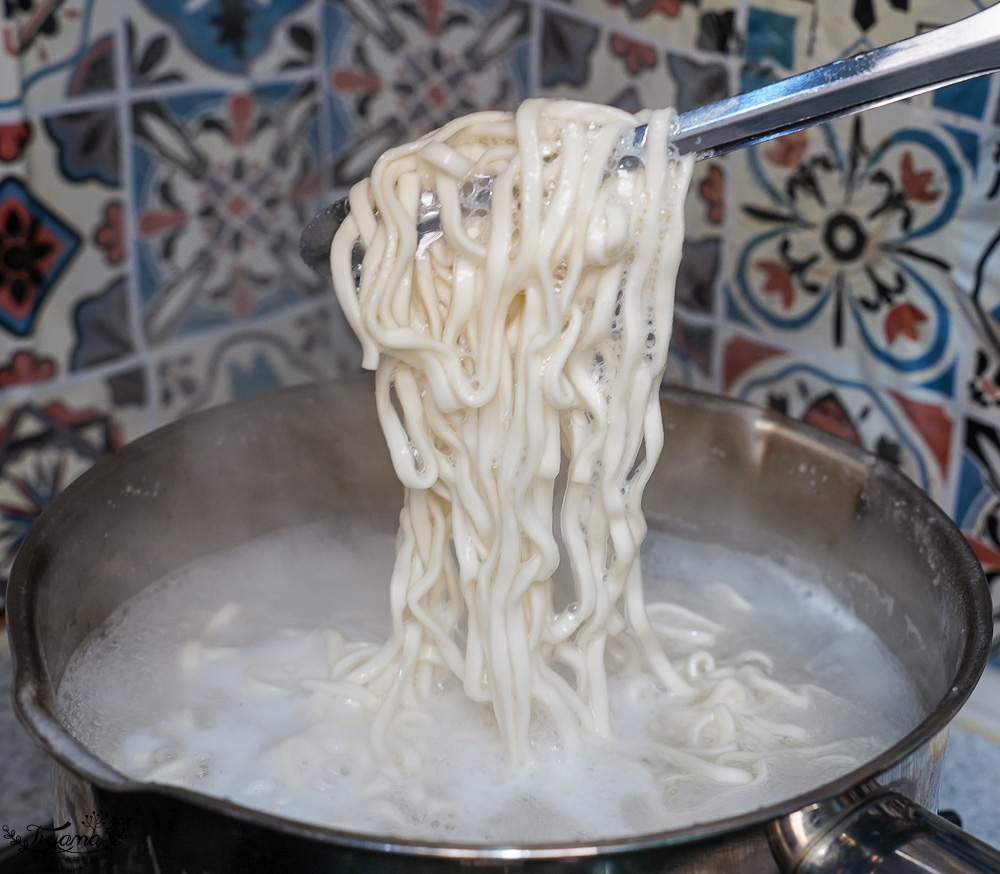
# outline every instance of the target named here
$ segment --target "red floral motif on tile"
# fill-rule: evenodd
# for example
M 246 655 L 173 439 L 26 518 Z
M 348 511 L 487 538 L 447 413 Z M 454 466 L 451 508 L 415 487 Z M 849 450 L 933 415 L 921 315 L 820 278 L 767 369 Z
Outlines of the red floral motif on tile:
M 908 197 L 919 203 L 932 203 L 938 200 L 942 194 L 938 191 L 929 190 L 930 185 L 934 178 L 934 171 L 930 170 L 916 171 L 912 154 L 908 151 L 903 154 L 900 164 L 900 177 L 901 187 Z
M 928 321 L 926 314 L 918 307 L 909 303 L 905 303 L 894 306 L 888 313 L 884 325 L 885 336 L 888 343 L 892 346 L 900 334 L 914 341 L 919 338 L 919 325 Z
M 724 351 L 722 368 L 723 388 L 727 392 L 741 375 L 757 364 L 770 358 L 787 355 L 784 351 L 775 347 L 765 345 L 741 336 L 737 336 L 728 343 Z
M 953 422 L 946 412 L 939 406 L 917 401 L 898 392 L 890 391 L 888 393 L 920 434 L 933 456 L 943 474 L 947 474 L 951 438 L 953 430 Z
M 54 360 L 50 358 L 38 356 L 26 350 L 21 350 L 14 353 L 7 363 L 0 367 L 0 389 L 6 389 L 18 385 L 23 385 L 48 381 L 55 375 L 56 367 Z
M 94 233 L 94 242 L 104 250 L 107 260 L 112 264 L 117 264 L 124 260 L 125 254 L 124 210 L 121 202 L 116 200 L 105 205 L 102 224 L 97 227 Z
M 635 75 L 646 69 L 655 68 L 657 59 L 655 50 L 647 44 L 615 33 L 610 39 L 610 46 L 612 53 L 623 60 L 629 73 Z
M 27 121 L 16 123 L 0 125 L 0 161 L 7 162 L 12 162 L 20 158 L 25 147 L 31 138 L 32 132 L 31 126 Z

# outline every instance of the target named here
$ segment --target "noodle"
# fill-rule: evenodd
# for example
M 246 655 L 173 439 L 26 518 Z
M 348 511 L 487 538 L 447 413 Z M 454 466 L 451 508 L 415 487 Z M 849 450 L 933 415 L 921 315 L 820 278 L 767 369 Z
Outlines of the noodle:
M 388 755 L 393 714 L 399 707 L 418 706 L 433 669 L 444 667 L 461 680 L 470 700 L 489 703 L 512 761 L 528 761 L 532 713 L 544 712 L 571 746 L 586 735 L 610 738 L 607 660 L 640 657 L 665 689 L 688 701 L 703 700 L 691 736 L 703 738 L 705 719 L 735 725 L 734 706 L 747 710 L 748 688 L 775 695 L 780 686 L 751 665 L 700 694 L 696 682 L 711 671 L 700 651 L 675 668 L 656 636 L 671 635 L 669 605 L 646 612 L 638 556 L 647 529 L 639 503 L 664 441 L 658 394 L 669 343 L 674 285 L 683 233 L 682 206 L 693 162 L 670 153 L 671 110 L 632 115 L 614 109 L 572 102 L 533 100 L 515 114 L 481 113 L 457 120 L 427 137 L 386 153 L 350 194 L 351 213 L 332 244 L 331 262 L 337 296 L 362 344 L 364 367 L 376 370 L 377 409 L 397 475 L 406 488 L 391 586 L 392 636 L 362 661 L 338 664 L 333 674 L 384 695 L 371 732 L 374 748 Z M 554 578 L 561 556 L 552 520 L 561 455 L 566 454 L 566 484 L 559 517 L 574 590 L 568 606 L 556 608 Z M 648 125 L 645 153 L 636 167 L 615 164 L 623 141 L 637 124 Z M 736 782 L 735 770 L 674 749 L 669 757 L 682 767 L 711 772 L 722 782 Z M 421 203 L 439 203 L 442 238 L 422 247 L 418 231 Z M 462 212 L 463 186 L 492 184 L 491 209 Z M 674 610 L 683 637 L 694 623 L 708 642 L 722 629 Z M 358 288 L 351 257 L 358 237 L 365 251 Z

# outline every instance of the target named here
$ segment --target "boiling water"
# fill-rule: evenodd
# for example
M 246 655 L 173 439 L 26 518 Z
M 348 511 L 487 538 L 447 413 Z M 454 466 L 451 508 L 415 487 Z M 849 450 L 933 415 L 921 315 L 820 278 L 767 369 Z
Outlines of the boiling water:
M 455 842 L 562 842 L 617 837 L 685 826 L 755 809 L 824 783 L 885 750 L 918 723 L 922 712 L 913 688 L 874 634 L 810 580 L 809 567 L 786 567 L 773 561 L 651 532 L 643 550 L 648 602 L 671 601 L 726 627 L 723 634 L 705 634 L 706 624 L 693 619 L 688 638 L 664 643 L 674 661 L 692 657 L 718 667 L 737 662 L 749 649 L 763 651 L 774 664 L 770 675 L 791 691 L 759 704 L 759 719 L 778 729 L 779 742 L 766 749 L 752 733 L 737 738 L 735 757 L 748 750 L 757 758 L 751 783 L 699 777 L 698 748 L 692 744 L 683 704 L 658 689 L 651 675 L 610 669 L 614 741 L 595 740 L 567 750 L 554 730 L 539 723 L 532 738 L 533 764 L 512 768 L 489 709 L 469 702 L 457 681 L 435 685 L 423 708 L 430 717 L 406 726 L 426 755 L 418 771 L 387 776 L 368 744 L 371 715 L 358 704 L 324 692 L 332 651 L 341 640 L 382 641 L 387 635 L 387 584 L 394 556 L 395 518 L 343 520 L 290 530 L 183 567 L 122 606 L 75 654 L 60 685 L 59 702 L 68 727 L 83 743 L 126 775 L 184 786 L 288 817 L 372 834 Z M 712 733 L 711 719 L 698 730 Z

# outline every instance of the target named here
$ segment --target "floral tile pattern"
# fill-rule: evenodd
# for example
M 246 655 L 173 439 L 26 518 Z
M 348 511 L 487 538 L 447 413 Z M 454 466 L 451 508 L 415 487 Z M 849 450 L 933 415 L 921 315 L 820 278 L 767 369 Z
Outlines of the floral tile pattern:
M 853 0 L 849 2 L 823 2 L 819 0 L 749 0 L 746 12 L 746 31 L 741 42 L 744 63 L 743 86 L 748 88 L 816 67 L 828 62 L 916 35 L 965 17 L 991 4 L 980 0 L 959 0 L 953 3 L 939 3 L 932 0 L 903 0 L 899 3 L 880 0 Z M 980 93 L 989 79 L 983 79 L 972 85 L 924 101 L 954 109 L 959 94 Z
M 192 342 L 176 346 L 157 360 L 155 365 L 157 422 L 165 423 L 197 410 L 259 392 L 356 371 L 360 366 L 360 352 L 339 312 L 326 305 L 314 305 L 285 312 L 253 325 L 213 335 L 212 343 Z
M 741 76 L 741 85 L 744 90 L 756 87 L 818 65 L 811 61 L 816 29 L 818 4 L 812 0 L 801 2 L 794 0 L 775 0 L 765 3 L 750 3 L 746 13 L 746 33 L 742 43 L 742 55 L 744 65 Z
M 985 174 L 986 190 L 978 192 L 962 222 L 956 222 L 966 240 L 963 249 L 967 254 L 963 268 L 957 272 L 956 282 L 965 294 L 963 300 L 967 303 L 966 321 L 971 347 L 962 386 L 956 393 L 971 409 L 982 415 L 997 414 L 1000 410 L 1000 230 L 990 224 L 984 214 L 996 209 L 1000 196 L 1000 172 L 996 164 L 1000 151 L 994 148 L 990 155 L 990 170 Z
M 726 52 L 735 49 L 734 29 L 735 9 L 736 4 L 722 0 L 568 0 L 573 9 L 617 27 L 632 27 L 652 36 L 668 39 L 674 43 L 689 45 L 708 51 Z
M 5 578 L 17 549 L 34 520 L 61 489 L 98 460 L 109 455 L 126 442 L 142 433 L 148 426 L 145 405 L 145 374 L 141 368 L 127 368 L 113 373 L 29 390 L 46 377 L 47 361 L 24 350 L 0 368 L 0 577 Z
M 125 254 L 120 163 L 120 132 L 115 111 L 96 109 L 33 119 L 6 127 L 8 154 L 21 172 L 0 178 L 0 336 L 10 340 L 10 352 L 0 342 L 0 367 L 10 363 L 10 355 L 16 350 L 30 347 L 40 359 L 49 362 L 50 378 L 57 378 L 86 366 L 107 363 L 135 349 L 129 323 L 129 301 L 123 292 L 126 282 L 122 268 Z
M 964 421 L 953 518 L 966 536 L 982 565 L 990 586 L 994 604 L 1000 603 L 1000 423 L 995 419 L 969 415 Z M 1000 674 L 1000 652 L 993 655 L 992 663 Z
M 956 428 L 951 414 L 945 406 L 923 399 L 919 399 L 854 378 L 846 378 L 776 346 L 766 344 L 742 334 L 735 334 L 726 344 L 723 352 L 722 383 L 726 393 L 772 409 L 820 428 L 866 449 L 898 467 L 940 503 L 947 505 L 951 450 Z
M 812 53 L 821 58 L 841 57 L 916 35 L 965 17 L 991 4 L 993 0 L 958 0 L 948 3 L 941 3 L 934 0 L 909 0 L 905 3 L 882 2 L 882 0 L 861 0 L 851 5 L 816 2 L 816 33 Z
M 717 297 L 718 282 L 723 262 L 723 230 L 726 214 L 725 187 L 725 170 L 723 162 L 709 159 L 696 165 L 685 207 L 685 239 L 677 281 L 675 305 L 680 312 L 713 313 L 718 312 Z
M 989 0 L 964 0 L 947 4 L 921 0 L 908 0 L 900 3 L 859 0 L 851 3 L 810 0 L 766 0 L 748 5 L 745 37 L 742 41 L 743 69 L 741 73 L 741 87 L 748 89 L 849 56 L 917 35 L 963 18 L 990 5 Z M 985 119 L 991 107 L 990 97 L 996 87 L 989 77 L 981 77 L 911 98 L 909 105 L 943 110 L 946 115 Z
M 610 104 L 634 111 L 644 107 L 675 107 L 681 112 L 724 97 L 729 94 L 729 75 L 727 67 L 719 60 L 706 60 L 690 54 L 668 52 L 652 43 L 595 25 L 574 15 L 558 11 L 547 11 L 543 17 L 540 46 L 540 84 L 546 96 L 575 98 Z
M 315 61 L 319 44 L 318 25 L 321 3 L 317 0 L 272 0 L 268 2 L 253 0 L 192 0 L 183 4 L 171 0 L 130 0 L 127 26 L 129 77 L 132 87 L 137 89 L 156 88 L 183 82 L 210 84 L 257 79 L 277 74 L 311 69 Z
M 321 280 L 298 258 L 297 233 L 319 208 L 321 185 L 319 170 L 316 87 L 311 81 L 295 85 L 269 85 L 238 93 L 206 91 L 132 105 L 134 190 L 138 256 L 138 284 L 143 329 L 147 342 L 157 346 L 173 337 L 226 324 L 280 308 L 321 291 Z
M 964 419 L 955 514 L 956 521 L 966 534 L 991 580 L 1000 578 L 1000 478 L 1000 430 L 994 422 L 971 416 Z
M 955 260 L 946 243 L 970 179 L 970 167 L 949 131 L 925 124 L 915 127 L 904 109 L 890 108 L 796 134 L 748 150 L 736 159 L 734 201 L 742 220 L 732 237 L 726 284 L 733 316 L 805 348 L 831 352 L 848 364 L 888 382 L 903 380 L 950 394 L 954 384 L 958 340 L 952 324 L 966 306 L 950 275 Z
M 543 17 L 540 66 L 541 84 L 547 96 L 581 99 L 584 94 L 587 100 L 619 106 L 633 111 L 645 106 L 670 106 L 676 103 L 677 89 L 676 80 L 665 71 L 664 51 L 649 43 L 615 33 L 609 33 L 594 24 L 563 12 L 547 11 Z
M 326 58 L 326 86 L 329 94 L 332 180 L 337 187 L 347 186 L 365 175 L 381 152 L 436 128 L 452 118 L 477 110 L 512 109 L 529 94 L 528 4 L 522 0 L 425 0 L 415 3 L 392 0 L 374 5 L 363 0 L 332 0 L 325 10 Z
M 93 95 L 113 91 L 116 84 L 114 54 L 117 7 L 115 0 L 65 0 L 59 3 L 48 0 L 5 0 L 0 24 L 3 38 L 0 44 L 0 109 L 38 106 L 85 95 Z

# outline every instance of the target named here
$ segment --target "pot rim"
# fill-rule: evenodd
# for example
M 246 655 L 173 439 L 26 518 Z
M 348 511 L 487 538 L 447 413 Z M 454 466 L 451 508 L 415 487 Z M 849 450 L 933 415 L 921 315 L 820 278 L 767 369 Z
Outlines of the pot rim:
M 327 385 L 368 381 L 364 376 L 310 384 L 257 395 L 197 413 L 142 436 L 87 471 L 60 493 L 29 531 L 14 562 L 7 591 L 7 624 L 14 664 L 14 711 L 36 743 L 63 766 L 109 792 L 159 795 L 291 835 L 353 849 L 453 860 L 468 859 L 521 861 L 588 857 L 637 852 L 694 843 L 764 826 L 769 822 L 872 782 L 947 728 L 980 679 L 989 656 L 993 631 L 993 608 L 982 566 L 957 526 L 924 492 L 895 467 L 860 448 L 816 428 L 744 401 L 682 388 L 665 388 L 660 394 L 682 404 L 737 414 L 762 432 L 782 431 L 872 472 L 925 513 L 927 520 L 939 528 L 953 557 L 957 574 L 970 582 L 961 590 L 966 631 L 959 664 L 948 691 L 915 728 L 879 755 L 849 773 L 787 799 L 736 815 L 670 830 L 583 842 L 519 843 L 455 843 L 373 836 L 294 820 L 184 788 L 150 783 L 126 777 L 95 755 L 65 729 L 57 716 L 54 688 L 34 630 L 36 601 L 30 596 L 36 546 L 59 521 L 65 507 L 102 480 L 102 470 L 120 456 L 154 451 L 157 444 L 192 421 L 205 425 L 234 405 L 270 404 L 278 394 L 293 404 Z

